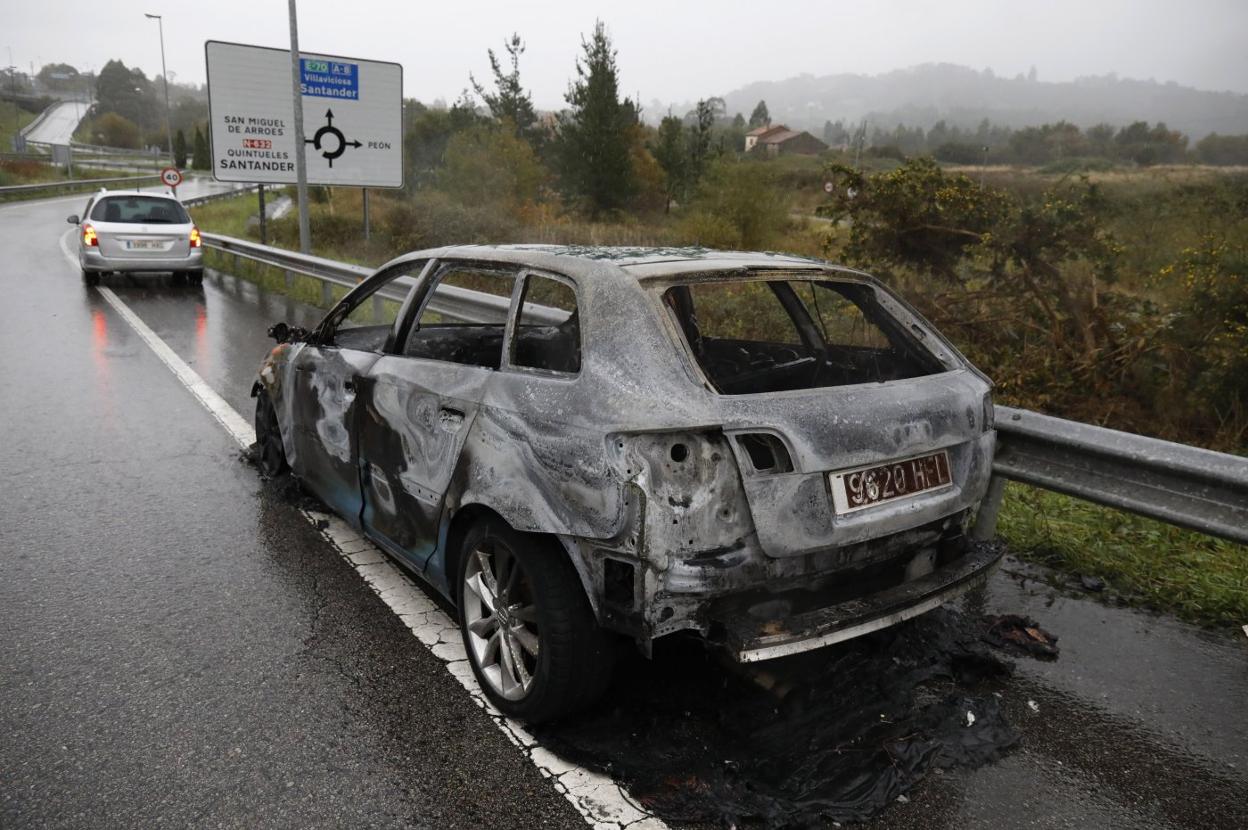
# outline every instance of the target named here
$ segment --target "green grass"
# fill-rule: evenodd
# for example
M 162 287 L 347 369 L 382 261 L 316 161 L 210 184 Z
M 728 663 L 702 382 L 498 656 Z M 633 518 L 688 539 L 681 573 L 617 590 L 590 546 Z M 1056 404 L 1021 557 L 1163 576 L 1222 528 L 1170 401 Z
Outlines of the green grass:
M 12 138 L 18 131 L 30 123 L 36 118 L 38 114 L 28 112 L 9 101 L 0 101 L 0 152 L 8 153 L 12 151 Z
M 1241 625 L 1248 622 L 1248 547 L 1224 541 L 1057 494 L 1011 483 L 1007 488 L 998 527 L 999 535 L 1022 557 L 1069 572 L 1103 577 L 1114 590 L 1130 598 L 1196 623 Z

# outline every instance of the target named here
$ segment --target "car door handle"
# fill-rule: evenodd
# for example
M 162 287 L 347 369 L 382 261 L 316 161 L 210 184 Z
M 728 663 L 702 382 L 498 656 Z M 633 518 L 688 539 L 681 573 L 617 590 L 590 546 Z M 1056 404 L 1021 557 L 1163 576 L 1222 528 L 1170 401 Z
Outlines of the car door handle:
M 464 419 L 464 412 L 448 407 L 441 407 L 439 413 L 439 421 L 441 426 L 444 430 L 452 433 L 457 431 Z

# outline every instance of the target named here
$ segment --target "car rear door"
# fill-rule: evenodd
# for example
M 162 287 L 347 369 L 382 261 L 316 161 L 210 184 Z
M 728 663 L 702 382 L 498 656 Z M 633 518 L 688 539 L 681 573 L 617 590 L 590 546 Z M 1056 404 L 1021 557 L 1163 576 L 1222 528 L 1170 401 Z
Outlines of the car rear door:
M 364 493 L 363 524 L 371 535 L 415 567 L 423 570 L 435 548 L 444 502 L 458 464 L 460 453 L 478 412 L 486 384 L 500 367 L 507 330 L 507 320 L 516 281 L 513 266 L 450 262 L 441 265 L 400 348 L 371 364 L 361 395 L 368 400 L 359 420 L 360 461 Z M 490 310 L 466 312 L 477 317 L 471 321 L 452 314 L 457 294 L 466 291 L 482 292 L 492 297 Z

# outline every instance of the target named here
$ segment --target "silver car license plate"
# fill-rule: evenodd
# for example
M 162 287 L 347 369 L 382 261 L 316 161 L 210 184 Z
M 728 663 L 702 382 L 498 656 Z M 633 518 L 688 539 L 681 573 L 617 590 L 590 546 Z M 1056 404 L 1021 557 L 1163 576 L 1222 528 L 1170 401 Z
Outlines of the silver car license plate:
M 164 242 L 153 240 L 127 240 L 126 244 L 127 250 L 150 250 L 161 249 L 165 246 Z
M 878 504 L 950 487 L 952 479 L 947 452 L 943 450 L 935 453 L 842 471 L 829 474 L 835 512 L 842 515 L 874 506 Z

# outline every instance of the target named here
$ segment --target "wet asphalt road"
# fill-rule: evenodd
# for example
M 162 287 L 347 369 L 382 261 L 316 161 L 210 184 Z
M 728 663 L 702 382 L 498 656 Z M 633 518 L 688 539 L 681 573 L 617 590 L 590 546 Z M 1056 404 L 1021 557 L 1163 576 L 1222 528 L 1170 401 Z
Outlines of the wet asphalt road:
M 75 198 L 0 207 L 0 429 L 0 736 L 0 826 L 259 826 L 584 827 L 584 821 L 469 700 L 467 694 L 291 506 L 264 489 L 225 433 L 96 291 L 85 288 L 57 246 L 84 197 Z M 1248 642 L 1239 634 L 1201 632 L 1169 620 L 1055 592 L 1013 563 L 970 603 L 983 611 L 1028 613 L 1061 638 L 1062 656 L 1054 664 L 1023 660 L 997 691 L 1023 743 L 1001 762 L 977 770 L 931 776 L 872 827 L 1248 827 Z M 248 390 L 273 320 L 307 325 L 320 315 L 219 274 L 200 287 L 173 286 L 167 278 L 106 278 L 107 285 L 239 412 L 250 418 Z

